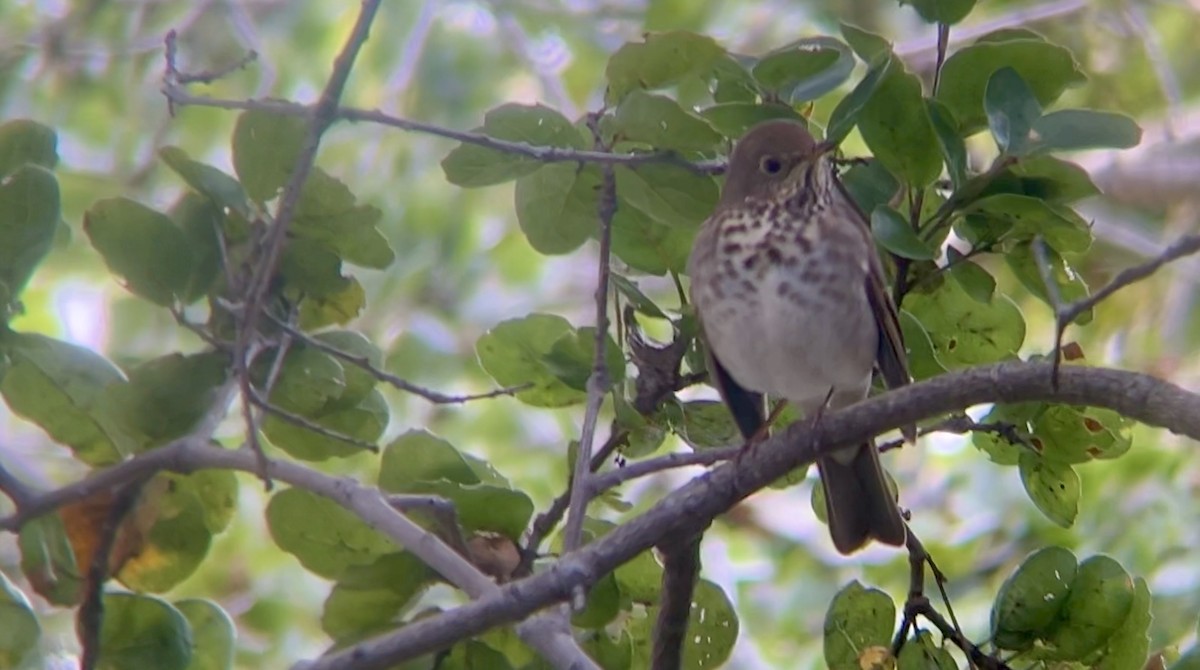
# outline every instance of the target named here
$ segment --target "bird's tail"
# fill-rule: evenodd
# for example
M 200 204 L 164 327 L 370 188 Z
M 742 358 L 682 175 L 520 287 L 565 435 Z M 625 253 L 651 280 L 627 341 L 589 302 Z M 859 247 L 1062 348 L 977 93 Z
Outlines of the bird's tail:
M 885 544 L 900 546 L 905 544 L 907 532 L 905 523 L 888 485 L 874 445 L 867 443 L 855 448 L 820 458 L 817 462 L 821 480 L 824 487 L 828 524 L 835 547 L 841 554 L 849 554 L 861 548 L 868 540 L 873 539 Z

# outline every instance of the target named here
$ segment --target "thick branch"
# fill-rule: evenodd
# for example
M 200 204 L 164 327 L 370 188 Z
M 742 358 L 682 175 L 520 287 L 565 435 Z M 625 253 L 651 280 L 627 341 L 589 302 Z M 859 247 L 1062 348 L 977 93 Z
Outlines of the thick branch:
M 570 553 L 546 571 L 505 586 L 499 592 L 453 610 L 409 624 L 395 632 L 339 651 L 321 659 L 296 666 L 305 670 L 381 669 L 484 631 L 504 623 L 519 620 L 551 604 L 565 601 L 574 590 L 592 583 L 658 542 L 665 535 L 687 536 L 701 531 L 717 516 L 788 471 L 813 461 L 817 455 L 861 442 L 888 430 L 981 403 L 998 402 L 1047 401 L 1109 408 L 1140 421 L 1200 440 L 1200 395 L 1144 374 L 1109 369 L 1068 366 L 1060 371 L 1058 386 L 1051 383 L 1052 363 L 1010 362 L 950 373 L 880 395 L 846 409 L 825 414 L 816 427 L 801 421 L 738 458 L 692 480 L 640 515 L 578 551 Z

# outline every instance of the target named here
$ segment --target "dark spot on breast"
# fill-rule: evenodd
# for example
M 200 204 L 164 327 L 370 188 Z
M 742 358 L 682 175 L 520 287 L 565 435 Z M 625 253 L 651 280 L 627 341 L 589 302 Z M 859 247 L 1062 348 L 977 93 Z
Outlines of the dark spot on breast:
M 775 246 L 768 246 L 765 251 L 768 261 L 772 264 L 779 264 L 782 262 L 783 258 L 782 252 Z
M 787 296 L 791 290 L 791 286 L 785 282 L 780 282 L 777 286 L 777 295 L 780 297 L 787 297 Z
M 734 224 L 728 224 L 724 227 L 724 231 L 726 234 L 733 233 L 743 233 L 747 231 L 747 226 L 739 222 Z
M 752 270 L 756 265 L 759 258 L 758 254 L 751 254 L 744 259 L 742 263 L 743 268 L 747 270 Z
M 739 243 L 735 242 L 731 242 L 726 244 L 722 247 L 722 252 L 726 254 L 733 254 L 739 252 L 743 249 L 743 245 Z

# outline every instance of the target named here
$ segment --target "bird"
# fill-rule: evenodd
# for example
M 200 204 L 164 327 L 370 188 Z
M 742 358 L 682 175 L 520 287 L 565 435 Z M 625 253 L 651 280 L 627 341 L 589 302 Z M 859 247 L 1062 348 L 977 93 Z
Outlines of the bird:
M 749 445 L 766 433 L 765 397 L 786 401 L 813 419 L 825 409 L 846 407 L 867 398 L 876 368 L 889 389 L 911 381 L 896 308 L 891 299 L 867 219 L 840 182 L 826 145 L 819 145 L 801 121 L 772 119 L 752 127 L 733 147 L 720 200 L 697 234 L 687 263 L 692 307 L 697 315 L 710 377 Z M 866 442 L 816 459 L 824 491 L 829 531 L 835 548 L 842 554 L 851 554 L 872 540 L 899 547 L 906 542 L 907 528 L 888 484 L 873 442 Z

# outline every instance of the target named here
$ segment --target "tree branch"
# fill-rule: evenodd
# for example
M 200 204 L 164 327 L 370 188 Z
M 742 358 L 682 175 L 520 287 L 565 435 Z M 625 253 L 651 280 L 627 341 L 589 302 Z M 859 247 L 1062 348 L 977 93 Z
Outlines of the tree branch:
M 761 443 L 753 450 L 697 478 L 663 498 L 649 510 L 578 551 L 570 553 L 547 570 L 512 583 L 479 600 L 441 614 L 410 623 L 397 631 L 338 651 L 320 659 L 295 665 L 296 670 L 367 670 L 386 667 L 509 622 L 519 620 L 551 604 L 567 600 L 576 589 L 583 588 L 657 543 L 665 535 L 683 536 L 701 531 L 717 516 L 788 471 L 811 462 L 819 455 L 861 442 L 887 430 L 982 403 L 1040 401 L 1106 407 L 1140 421 L 1200 440 L 1200 395 L 1144 374 L 1110 369 L 1072 366 L 1062 369 L 1057 387 L 1051 381 L 1053 366 L 1049 363 L 1008 362 L 953 372 L 897 389 L 841 410 L 826 413 L 817 426 L 801 421 Z

